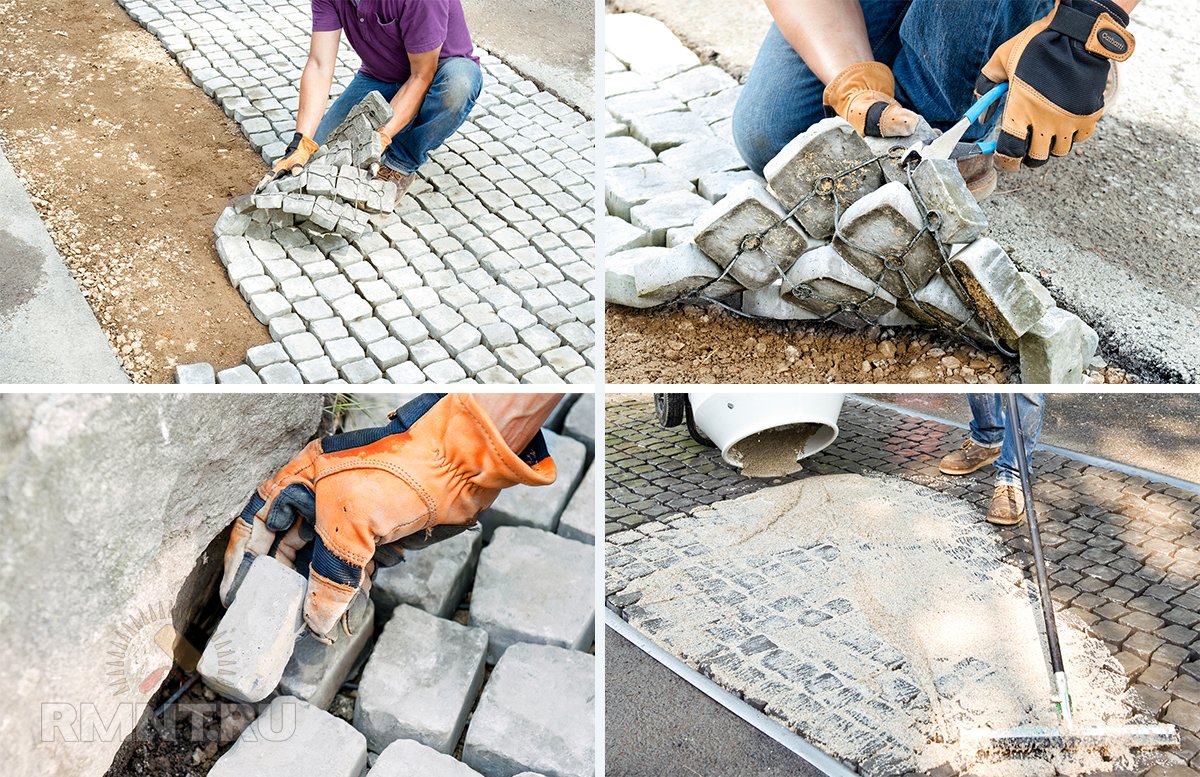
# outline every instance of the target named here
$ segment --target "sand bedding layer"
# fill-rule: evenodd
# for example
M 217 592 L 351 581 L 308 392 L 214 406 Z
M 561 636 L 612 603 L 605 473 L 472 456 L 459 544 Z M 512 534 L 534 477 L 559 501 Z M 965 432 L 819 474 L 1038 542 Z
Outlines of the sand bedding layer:
M 980 755 L 959 742 L 961 733 L 975 728 L 1057 724 L 1033 582 L 1002 560 L 1005 552 L 991 529 L 968 505 L 900 478 L 832 474 L 774 487 L 698 510 L 663 530 L 633 541 L 616 534 L 612 539 L 636 559 L 662 568 L 627 585 L 625 617 L 666 648 L 835 756 L 861 765 L 864 774 L 895 774 L 941 768 L 975 775 L 1084 774 L 1143 765 L 1151 756 L 1114 748 L 1107 752 L 1049 752 L 1036 757 L 1002 759 Z M 1117 725 L 1134 720 L 1134 699 L 1120 666 L 1078 620 L 1062 616 L 1059 627 L 1079 723 Z

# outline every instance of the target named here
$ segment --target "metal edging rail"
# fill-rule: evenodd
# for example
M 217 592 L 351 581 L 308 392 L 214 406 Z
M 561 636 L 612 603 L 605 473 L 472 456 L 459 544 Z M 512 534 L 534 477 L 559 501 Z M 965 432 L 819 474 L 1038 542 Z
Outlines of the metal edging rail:
M 784 727 L 698 672 L 654 643 L 610 609 L 605 606 L 605 625 L 675 675 L 688 683 L 739 718 L 796 755 L 829 777 L 857 777 L 857 774 L 792 731 Z
M 1058 446 L 1039 442 L 1037 448 L 1059 455 L 1065 458 L 1139 477 L 1169 485 L 1192 494 L 1200 495 L 1200 484 L 1163 473 L 1101 457 L 1083 453 Z M 923 420 L 939 423 L 959 429 L 968 429 L 970 425 L 892 403 L 869 398 L 859 394 L 848 394 L 848 400 L 866 405 L 883 408 Z

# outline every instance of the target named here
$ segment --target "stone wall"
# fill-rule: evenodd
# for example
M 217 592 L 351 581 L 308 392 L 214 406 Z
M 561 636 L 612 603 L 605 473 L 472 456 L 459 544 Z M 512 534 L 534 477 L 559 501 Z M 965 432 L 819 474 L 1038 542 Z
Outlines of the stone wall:
M 6 708 L 0 716 L 0 756 L 5 774 L 87 777 L 104 774 L 125 738 L 163 682 L 172 659 L 188 651 L 177 639 L 220 572 L 222 543 L 215 543 L 258 482 L 288 460 L 314 434 L 321 416 L 322 395 L 189 395 L 27 394 L 0 397 L 0 589 L 0 696 Z

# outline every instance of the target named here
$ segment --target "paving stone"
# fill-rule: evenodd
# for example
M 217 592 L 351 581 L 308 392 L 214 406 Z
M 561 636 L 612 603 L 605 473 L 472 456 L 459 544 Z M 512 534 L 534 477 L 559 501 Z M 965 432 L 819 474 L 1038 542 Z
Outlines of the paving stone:
M 595 545 L 596 506 L 595 499 L 596 466 L 594 461 L 586 472 L 562 513 L 556 532 L 560 537 Z
M 1022 382 L 1033 383 L 1077 384 L 1083 382 L 1083 372 L 1090 363 L 1098 348 L 1099 338 L 1095 331 L 1075 315 L 1056 307 L 1050 307 L 1030 330 L 1020 337 L 1018 344 Z
M 747 180 L 700 217 L 695 224 L 696 231 L 695 242 L 697 247 L 722 267 L 727 267 L 731 276 L 746 288 L 761 288 L 778 279 L 809 246 L 808 240 L 760 183 Z
M 251 297 L 250 304 L 251 311 L 261 323 L 268 324 L 272 318 L 293 312 L 292 304 L 281 293 L 274 291 L 269 291 Z
M 696 183 L 706 175 L 714 173 L 746 170 L 746 164 L 734 147 L 722 140 L 715 137 L 703 137 L 663 151 L 657 159 L 689 181 Z
M 245 385 L 262 384 L 261 380 L 252 368 L 245 364 L 223 370 L 216 375 L 216 380 L 218 384 Z
M 539 645 L 516 645 L 508 651 L 494 670 L 476 708 L 464 743 L 463 760 L 484 775 L 499 777 L 527 771 L 554 777 L 589 777 L 594 773 L 595 745 L 595 658 L 587 654 Z
M 873 279 L 897 298 L 907 298 L 924 286 L 942 266 L 942 258 L 935 241 L 929 234 L 921 234 L 924 222 L 910 192 L 903 184 L 893 182 L 861 197 L 843 213 L 833 240 L 833 247 L 849 263 L 869 278 Z
M 631 307 L 645 308 L 661 305 L 684 295 L 702 290 L 709 296 L 720 297 L 740 291 L 742 286 L 728 277 L 722 278 L 723 269 L 692 244 L 684 244 L 670 249 L 656 247 L 632 249 L 609 256 L 605 264 L 605 297 L 607 301 Z
M 212 384 L 216 383 L 216 375 L 213 366 L 207 363 L 194 363 L 196 364 L 178 365 L 175 370 L 175 384 L 187 385 Z
M 639 14 L 612 14 L 606 16 L 605 23 L 606 33 L 605 48 L 632 71 L 645 75 L 654 82 L 700 65 L 698 57 L 683 45 L 675 35 L 659 20 Z
M 606 167 L 623 167 L 656 162 L 656 155 L 651 149 L 636 139 L 628 136 L 610 139 L 603 145 L 604 163 Z
M 656 195 L 682 191 L 694 191 L 694 186 L 687 180 L 667 166 L 655 163 L 632 167 L 610 168 L 605 170 L 605 201 L 607 210 L 610 214 L 629 221 L 631 208 L 647 201 Z
M 290 362 L 282 362 L 265 366 L 259 372 L 259 376 L 265 384 L 303 384 L 303 377 L 295 365 Z
M 741 311 L 748 315 L 779 320 L 818 320 L 824 317 L 800 304 L 794 296 L 784 292 L 782 278 L 770 285 L 757 289 L 744 291 L 741 296 Z
M 398 384 L 420 384 L 426 382 L 426 377 L 420 368 L 414 363 L 410 361 L 406 361 L 396 365 L 386 370 L 386 375 L 389 381 Z
M 464 380 L 468 377 L 463 367 L 452 359 L 445 359 L 428 365 L 422 369 L 429 381 L 436 383 L 447 384 Z
M 514 345 L 498 347 L 495 352 L 499 362 L 499 366 L 515 376 L 519 377 L 541 366 L 540 359 L 527 347 L 519 343 Z
M 656 196 L 645 202 L 630 209 L 630 217 L 633 225 L 647 233 L 651 245 L 664 246 L 666 241 L 666 233 L 668 229 L 692 225 L 711 205 L 707 200 L 691 192 L 673 192 Z
M 543 429 L 547 445 L 556 465 L 557 475 L 555 482 L 547 486 L 532 486 L 518 485 L 503 490 L 489 509 L 480 514 L 480 522 L 484 529 L 485 539 L 490 539 L 499 526 L 526 526 L 554 532 L 561 514 L 582 476 L 588 455 L 586 445 L 580 441 Z
M 378 753 L 396 740 L 411 739 L 443 753 L 452 753 L 466 723 L 467 716 L 483 682 L 488 635 L 485 631 L 439 618 L 409 605 L 399 605 L 383 629 L 363 671 L 354 712 L 354 726 L 365 735 L 370 748 Z
M 412 740 L 398 740 L 387 747 L 372 766 L 369 777 L 479 777 L 479 773 L 452 757 Z
M 993 326 L 1006 343 L 1014 344 L 1040 320 L 1047 310 L 1045 304 L 1029 290 L 1006 253 L 996 242 L 988 238 L 981 238 L 951 256 L 951 266 L 965 288 L 979 314 Z
M 835 196 L 844 210 L 862 197 L 880 188 L 885 182 L 879 165 L 869 165 L 839 178 L 835 182 L 827 180 L 870 160 L 875 156 L 860 135 L 843 119 L 835 117 L 820 121 L 790 142 L 765 167 L 764 174 L 769 190 L 789 211 L 816 190 L 818 195 L 812 197 L 796 213 L 795 217 L 808 235 L 818 239 L 827 239 L 834 234 Z
M 292 777 L 359 777 L 367 765 L 367 750 L 365 738 L 348 723 L 315 706 L 290 696 L 281 696 L 273 700 L 267 709 L 248 726 L 230 750 L 222 756 L 208 773 L 212 777 L 243 777 L 256 774 L 286 774 Z
M 298 640 L 279 684 L 279 693 L 300 699 L 322 709 L 328 709 L 350 672 L 355 662 L 367 645 L 374 632 L 375 608 L 370 598 L 361 592 L 352 599 L 345 618 L 334 630 L 336 637 L 332 644 L 327 644 L 306 632 Z
M 378 609 L 380 623 L 387 622 L 398 605 L 410 605 L 442 618 L 451 618 L 470 587 L 482 544 L 482 531 L 470 530 L 420 549 L 405 552 L 405 563 L 378 570 L 372 584 L 371 596 Z
M 251 565 L 226 612 L 206 647 L 197 668 L 205 684 L 217 693 L 237 701 L 256 702 L 263 700 L 275 690 L 291 657 L 296 637 L 303 627 L 302 609 L 307 587 L 306 578 L 269 556 L 258 556 Z
M 579 650 L 585 650 L 594 639 L 593 568 L 593 550 L 591 546 L 536 529 L 520 526 L 500 526 L 481 554 L 472 596 L 469 624 L 485 629 L 488 634 L 488 663 L 495 663 L 510 646 L 523 642 L 553 645 Z M 536 604 L 553 601 L 553 607 Z
M 923 159 L 912 172 L 912 182 L 926 210 L 937 214 L 936 233 L 939 239 L 946 244 L 970 243 L 982 235 L 988 224 L 986 216 L 967 187 L 955 161 L 946 159 Z
M 763 178 L 748 170 L 737 170 L 739 171 L 706 173 L 700 176 L 697 183 L 697 190 L 699 194 L 714 203 L 718 202 L 734 189 L 747 181 L 753 181 L 763 184 Z
M 288 356 L 282 345 L 276 341 L 264 345 L 253 347 L 247 350 L 247 364 L 256 370 L 260 370 L 266 366 L 287 360 Z
M 300 373 L 305 383 L 313 384 L 318 383 L 325 383 L 339 379 L 337 369 L 333 366 L 328 356 L 322 355 L 319 357 L 305 361 L 297 362 L 296 366 Z
M 791 293 L 801 305 L 824 317 L 851 328 L 859 328 L 891 311 L 896 305 L 896 299 L 844 260 L 831 246 L 823 246 L 803 255 L 786 275 L 786 282 L 791 288 Z
M 389 336 L 382 339 L 371 342 L 366 347 L 367 354 L 381 369 L 386 370 L 408 359 L 408 348 L 395 338 Z
M 365 384 L 374 382 L 382 378 L 384 374 L 378 365 L 371 358 L 363 358 L 344 365 L 339 369 L 342 375 L 350 384 Z

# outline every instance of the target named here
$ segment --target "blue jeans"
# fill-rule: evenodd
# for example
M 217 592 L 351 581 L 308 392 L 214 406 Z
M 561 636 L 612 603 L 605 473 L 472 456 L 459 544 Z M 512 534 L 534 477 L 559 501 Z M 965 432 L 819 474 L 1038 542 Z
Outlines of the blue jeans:
M 441 60 L 433 81 L 417 114 L 408 125 L 395 135 L 383 158 L 383 164 L 402 174 L 414 173 L 427 159 L 429 152 L 438 147 L 463 124 L 473 107 L 482 87 L 482 70 L 474 61 L 463 57 L 450 57 Z M 314 139 L 318 144 L 324 143 L 329 134 L 345 119 L 351 109 L 372 91 L 378 91 L 389 103 L 404 84 L 383 82 L 358 71 L 342 93 L 329 108 L 319 124 Z
M 997 393 L 967 394 L 973 418 L 970 427 L 970 437 L 977 444 L 988 448 L 1002 447 L 1001 454 L 995 465 L 997 472 L 996 485 L 1021 485 L 1012 430 L 1005 416 L 1005 396 Z M 1018 411 L 1021 418 L 1026 450 L 1026 457 L 1032 468 L 1032 457 L 1039 440 L 1044 416 L 1045 394 L 1017 394 Z
M 957 122 L 974 101 L 972 89 L 982 67 L 1001 44 L 1050 11 L 1054 0 L 860 0 L 874 57 L 891 68 L 896 78 L 896 97 L 900 103 L 922 115 L 934 128 L 945 129 Z M 822 96 L 825 86 L 772 24 L 745 83 L 734 112 L 732 130 L 738 150 L 749 167 L 759 174 L 782 147 L 825 116 Z M 966 141 L 982 139 L 1000 119 L 997 110 L 988 126 L 973 125 L 965 137 Z

